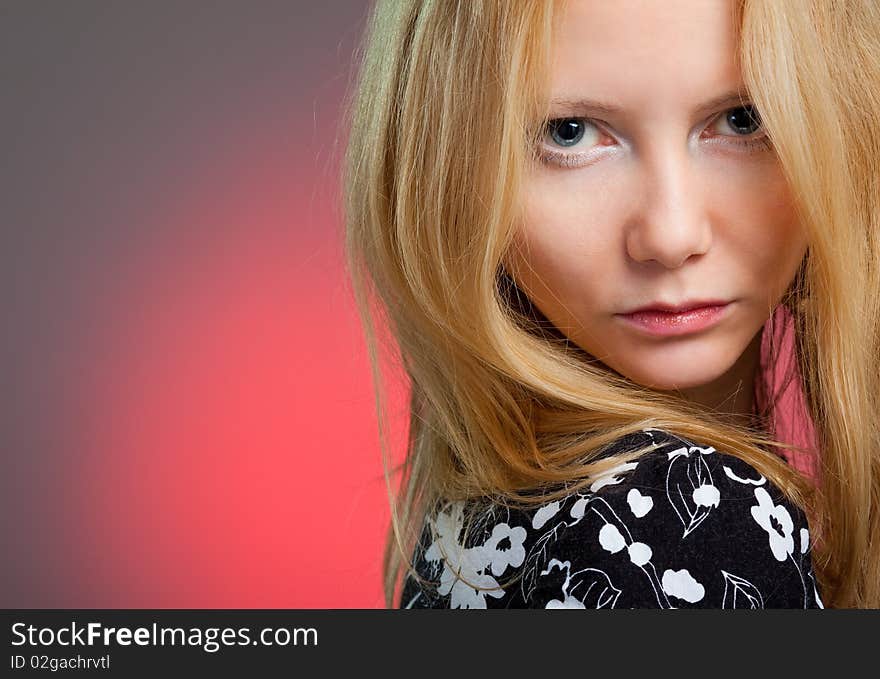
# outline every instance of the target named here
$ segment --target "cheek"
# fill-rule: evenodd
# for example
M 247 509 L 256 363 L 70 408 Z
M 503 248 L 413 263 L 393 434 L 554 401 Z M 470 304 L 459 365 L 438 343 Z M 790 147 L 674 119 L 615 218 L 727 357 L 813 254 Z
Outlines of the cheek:
M 744 212 L 736 223 L 750 226 L 740 230 L 742 246 L 745 252 L 751 255 L 753 272 L 767 282 L 775 282 L 785 288 L 796 271 L 807 249 L 807 235 L 801 223 L 790 193 L 778 173 L 773 173 L 763 185 L 763 190 L 753 193 L 754 199 L 740 203 Z
M 591 299 L 601 298 L 602 282 L 612 279 L 613 253 L 618 243 L 613 228 L 614 218 L 603 205 L 585 201 L 580 196 L 591 194 L 582 187 L 574 193 L 564 192 L 557 186 L 538 187 L 529 192 L 522 223 L 515 237 L 514 257 L 517 269 L 517 277 L 534 296 L 551 306 L 555 295 L 561 300 L 574 298 L 581 304 L 590 304 Z

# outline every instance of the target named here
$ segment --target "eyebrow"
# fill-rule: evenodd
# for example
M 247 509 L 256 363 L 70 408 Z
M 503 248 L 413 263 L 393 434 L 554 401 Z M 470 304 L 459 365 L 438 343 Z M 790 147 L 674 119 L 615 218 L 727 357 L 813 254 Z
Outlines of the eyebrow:
M 565 113 L 571 114 L 582 113 L 597 113 L 607 115 L 614 115 L 624 112 L 623 107 L 613 104 L 597 100 L 585 98 L 577 98 L 559 97 L 551 100 L 550 104 L 551 108 L 560 109 Z M 748 92 L 743 89 L 726 92 L 699 105 L 694 111 L 694 115 L 702 115 L 712 110 L 731 105 L 744 105 L 748 98 Z

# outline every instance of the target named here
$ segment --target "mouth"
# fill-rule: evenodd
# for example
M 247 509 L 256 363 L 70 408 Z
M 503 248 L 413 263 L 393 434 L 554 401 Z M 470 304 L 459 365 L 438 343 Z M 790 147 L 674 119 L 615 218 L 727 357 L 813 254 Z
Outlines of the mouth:
M 641 309 L 627 314 L 614 314 L 620 319 L 639 330 L 654 336 L 678 336 L 698 332 L 714 326 L 728 315 L 733 302 L 707 304 L 677 311 L 668 311 L 656 308 Z

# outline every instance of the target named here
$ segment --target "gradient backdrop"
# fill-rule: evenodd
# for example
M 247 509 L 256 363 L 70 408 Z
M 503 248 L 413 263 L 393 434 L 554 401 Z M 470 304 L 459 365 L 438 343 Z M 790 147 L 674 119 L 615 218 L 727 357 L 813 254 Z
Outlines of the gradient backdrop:
M 359 0 L 154 1 L 146 2 L 7 0 L 0 5 L 0 174 L 2 335 L 0 412 L 2 552 L 2 607 L 360 608 L 381 606 L 381 544 L 388 516 L 366 349 L 343 270 L 336 167 L 344 140 L 337 125 L 370 2 Z M 402 383 L 396 406 L 399 441 L 405 433 L 405 392 Z
M 0 561 L 0 608 L 359 608 L 381 606 L 381 549 L 388 518 L 369 367 L 342 260 L 338 167 L 346 136 L 339 119 L 371 1 L 361 0 L 72 1 L 6 0 L 0 3 L 0 303 L 2 307 L 0 419 L 2 554 Z M 391 373 L 392 462 L 399 459 L 406 433 L 406 382 Z M 776 436 L 815 451 L 817 439 L 809 421 L 795 417 L 776 423 Z M 782 412 L 805 413 L 799 385 L 783 393 Z M 816 477 L 815 453 L 789 457 L 794 467 Z M 790 348 L 771 368 L 777 381 L 791 359 Z

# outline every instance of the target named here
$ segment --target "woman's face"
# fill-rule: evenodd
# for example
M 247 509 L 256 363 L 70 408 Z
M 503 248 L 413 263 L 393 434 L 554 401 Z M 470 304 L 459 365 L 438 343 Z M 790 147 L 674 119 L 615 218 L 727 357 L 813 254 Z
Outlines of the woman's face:
M 719 96 L 744 90 L 737 60 L 733 5 L 727 0 L 570 0 L 555 39 L 551 97 L 560 102 L 590 99 L 615 108 L 610 111 L 579 103 L 554 103 L 550 117 L 570 121 L 547 129 L 540 147 L 547 156 L 533 167 L 525 188 L 525 219 L 506 267 L 542 313 L 574 343 L 618 372 L 651 389 L 710 390 L 754 369 L 762 326 L 792 280 L 808 247 L 773 149 L 760 144 L 762 129 L 742 107 L 749 104 L 748 95 L 717 102 Z M 719 322 L 703 330 L 672 336 L 656 336 L 628 323 L 618 315 L 658 301 L 672 304 L 709 299 L 729 301 Z

